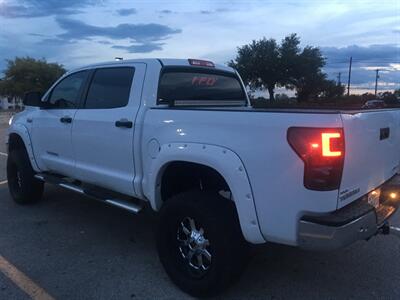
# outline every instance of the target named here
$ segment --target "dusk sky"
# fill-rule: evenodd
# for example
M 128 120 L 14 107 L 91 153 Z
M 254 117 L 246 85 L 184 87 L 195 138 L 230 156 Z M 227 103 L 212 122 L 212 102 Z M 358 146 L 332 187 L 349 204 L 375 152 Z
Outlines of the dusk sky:
M 400 0 L 360 1 L 331 1 L 327 0 L 279 1 L 275 0 L 265 1 L 177 1 L 111 1 L 73 0 L 67 1 L 47 0 L 0 0 L 0 71 L 5 70 L 5 59 L 12 59 L 16 56 L 29 56 L 63 64 L 68 69 L 95 62 L 111 60 L 115 57 L 134 58 L 161 57 L 190 58 L 206 58 L 219 63 L 225 63 L 234 57 L 237 47 L 263 37 L 281 40 L 285 35 L 296 33 L 301 37 L 302 45 L 311 45 L 320 47 L 328 63 L 324 69 L 331 79 L 336 79 L 338 73 L 342 71 L 342 82 L 347 81 L 348 57 L 353 56 L 352 84 L 363 89 L 374 89 L 375 69 L 380 68 L 380 89 L 392 89 L 400 87 Z

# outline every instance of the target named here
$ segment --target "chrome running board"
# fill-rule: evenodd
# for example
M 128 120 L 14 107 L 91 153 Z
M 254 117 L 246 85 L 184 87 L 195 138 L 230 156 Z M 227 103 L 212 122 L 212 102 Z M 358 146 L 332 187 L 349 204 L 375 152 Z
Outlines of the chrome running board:
M 56 185 L 77 193 L 82 194 L 95 199 L 103 202 L 109 205 L 117 207 L 128 211 L 132 213 L 137 214 L 143 209 L 143 203 L 139 200 L 126 199 L 122 199 L 114 197 L 109 197 L 113 194 L 118 194 L 111 191 L 104 190 L 99 188 L 97 192 L 92 189 L 86 189 L 80 184 L 75 184 L 69 181 L 65 178 L 50 174 L 39 173 L 35 175 L 35 178 L 48 183 Z

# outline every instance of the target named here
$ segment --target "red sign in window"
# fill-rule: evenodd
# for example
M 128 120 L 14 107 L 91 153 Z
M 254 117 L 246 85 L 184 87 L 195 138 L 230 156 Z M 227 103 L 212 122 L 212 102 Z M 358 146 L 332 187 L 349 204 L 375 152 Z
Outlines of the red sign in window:
M 200 76 L 194 76 L 192 80 L 192 85 L 195 86 L 214 86 L 217 81 L 217 79 L 216 77 Z

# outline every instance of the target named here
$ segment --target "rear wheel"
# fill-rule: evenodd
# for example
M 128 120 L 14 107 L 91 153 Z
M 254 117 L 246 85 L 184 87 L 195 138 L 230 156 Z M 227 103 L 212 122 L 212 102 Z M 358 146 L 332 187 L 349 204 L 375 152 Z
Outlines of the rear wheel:
M 193 191 L 177 195 L 168 200 L 161 209 L 157 238 L 157 245 L 160 259 L 166 271 L 174 283 L 184 291 L 194 296 L 209 296 L 214 295 L 228 287 L 242 272 L 246 263 L 247 244 L 243 238 L 233 202 L 213 193 Z
M 28 155 L 24 149 L 19 149 L 11 151 L 8 157 L 7 162 L 7 177 L 9 190 L 12 197 L 15 202 L 19 204 L 30 204 L 38 201 L 42 198 L 44 183 L 34 177 L 35 173 L 31 166 Z

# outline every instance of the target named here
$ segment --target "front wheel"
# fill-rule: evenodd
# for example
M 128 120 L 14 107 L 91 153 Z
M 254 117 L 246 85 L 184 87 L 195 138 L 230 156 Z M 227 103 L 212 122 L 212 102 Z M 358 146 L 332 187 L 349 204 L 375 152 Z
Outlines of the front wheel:
M 242 236 L 235 208 L 234 203 L 214 193 L 196 191 L 192 191 L 177 195 L 168 200 L 161 209 L 157 237 L 157 246 L 160 259 L 166 271 L 174 283 L 184 291 L 193 296 L 209 296 L 217 294 L 229 286 L 242 272 L 245 265 L 247 250 L 247 244 Z
M 44 183 L 34 177 L 35 173 L 31 166 L 28 156 L 25 150 L 14 150 L 9 153 L 7 161 L 7 177 L 9 190 L 12 197 L 15 202 L 19 204 L 29 204 L 34 203 L 40 200 L 42 196 Z

